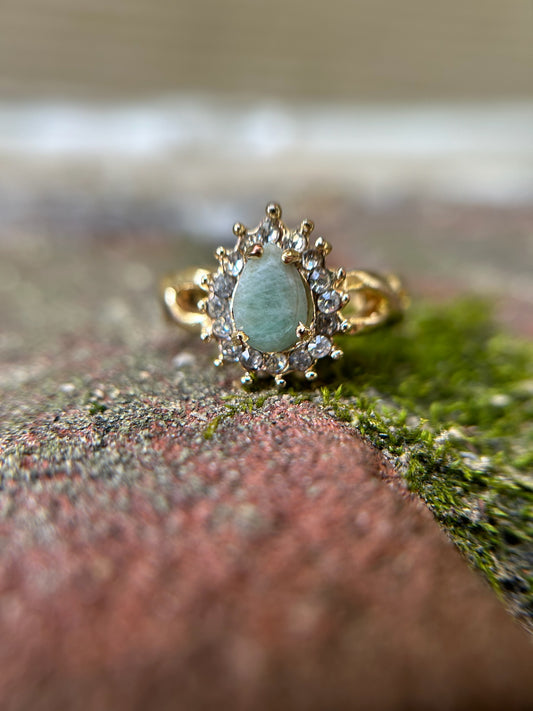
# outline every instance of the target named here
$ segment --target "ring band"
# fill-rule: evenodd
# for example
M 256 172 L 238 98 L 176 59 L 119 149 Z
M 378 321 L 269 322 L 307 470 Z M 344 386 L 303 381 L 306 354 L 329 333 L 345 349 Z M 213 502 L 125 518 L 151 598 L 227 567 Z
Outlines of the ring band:
M 203 340 L 218 340 L 219 353 L 214 365 L 238 361 L 246 371 L 240 381 L 247 385 L 258 375 L 272 375 L 278 386 L 285 386 L 284 374 L 301 371 L 309 381 L 317 377 L 315 366 L 319 359 L 328 356 L 337 359 L 343 355 L 331 339 L 337 333 L 360 334 L 399 320 L 408 304 L 408 297 L 399 278 L 395 274 L 383 275 L 361 270 L 327 269 L 325 261 L 332 247 L 320 236 L 311 248 L 309 237 L 314 227 L 310 220 L 303 220 L 297 229 L 289 229 L 281 220 L 281 207 L 271 202 L 266 209 L 266 218 L 251 231 L 238 222 L 233 229 L 237 242 L 232 251 L 220 246 L 215 254 L 220 266 L 215 270 L 194 267 L 167 275 L 160 281 L 160 297 L 167 319 L 185 329 L 200 332 Z

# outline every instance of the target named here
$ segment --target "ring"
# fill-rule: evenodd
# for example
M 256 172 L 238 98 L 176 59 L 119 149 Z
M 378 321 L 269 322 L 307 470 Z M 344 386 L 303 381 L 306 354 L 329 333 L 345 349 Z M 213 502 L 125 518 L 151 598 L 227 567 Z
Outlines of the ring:
M 355 270 L 347 272 L 342 268 L 332 270 L 325 265 L 332 246 L 322 237 L 318 237 L 312 247 L 309 240 L 315 224 L 306 218 L 296 229 L 289 229 L 281 219 L 282 210 L 277 203 L 269 203 L 266 208 L 266 216 L 255 229 L 248 229 L 238 221 L 233 227 L 236 243 L 232 250 L 219 246 L 214 254 L 219 263 L 215 271 L 204 268 L 192 268 L 168 275 L 160 281 L 160 295 L 166 318 L 184 328 L 200 332 L 203 340 L 217 340 L 219 353 L 213 364 L 240 363 L 245 372 L 241 379 L 243 385 L 249 384 L 257 377 L 272 376 L 279 387 L 285 386 L 285 374 L 301 373 L 309 380 L 316 379 L 316 362 L 328 356 L 335 360 L 343 355 L 332 339 L 337 334 L 360 334 L 400 319 L 409 301 L 398 276 Z

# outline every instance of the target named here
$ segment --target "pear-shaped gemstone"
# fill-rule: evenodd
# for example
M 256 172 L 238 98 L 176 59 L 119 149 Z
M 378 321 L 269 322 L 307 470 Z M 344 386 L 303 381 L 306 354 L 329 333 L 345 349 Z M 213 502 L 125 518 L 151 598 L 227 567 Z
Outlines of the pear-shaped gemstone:
M 295 265 L 282 262 L 282 250 L 274 244 L 265 244 L 262 256 L 249 258 L 239 278 L 233 297 L 233 314 L 236 328 L 248 336 L 248 344 L 254 348 L 264 352 L 278 352 L 288 349 L 297 342 L 296 328 L 300 322 L 307 325 L 312 317 L 310 292 Z

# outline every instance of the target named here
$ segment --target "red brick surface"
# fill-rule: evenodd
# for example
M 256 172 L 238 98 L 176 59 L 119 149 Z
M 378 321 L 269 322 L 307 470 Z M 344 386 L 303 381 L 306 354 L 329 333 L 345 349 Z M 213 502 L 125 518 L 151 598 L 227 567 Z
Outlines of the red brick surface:
M 274 399 L 259 412 L 238 415 L 222 424 L 211 442 L 199 436 L 210 407 L 197 408 L 183 420 L 145 423 L 151 435 L 151 455 L 160 458 L 158 472 L 141 465 L 136 472 L 94 480 L 80 474 L 66 477 L 59 473 L 34 485 L 8 484 L 3 492 L 2 553 L 0 573 L 0 696 L 5 709 L 194 709 L 198 708 L 281 709 L 424 709 L 521 708 L 531 699 L 530 674 L 533 652 L 525 636 L 506 615 L 493 593 L 471 573 L 422 505 L 407 494 L 383 460 L 344 425 L 335 422 L 312 405 Z M 135 445 L 136 434 L 110 432 L 104 446 L 120 455 Z
M 423 505 L 410 496 L 382 457 L 323 407 L 272 393 L 262 406 L 227 417 L 224 397 L 238 398 L 234 372 L 210 368 L 210 348 L 164 330 L 144 265 L 156 272 L 170 261 L 168 248 L 150 244 L 132 250 L 120 244 L 55 249 L 30 242 L 5 253 L 23 280 L 1 300 L 0 379 L 0 709 L 8 711 L 114 711 L 224 709 L 310 709 L 519 709 L 533 706 L 531 643 L 479 576 L 472 573 Z M 211 440 L 205 438 L 206 428 L 218 415 L 223 417 Z M 172 358 L 184 348 L 189 356 L 178 363 Z

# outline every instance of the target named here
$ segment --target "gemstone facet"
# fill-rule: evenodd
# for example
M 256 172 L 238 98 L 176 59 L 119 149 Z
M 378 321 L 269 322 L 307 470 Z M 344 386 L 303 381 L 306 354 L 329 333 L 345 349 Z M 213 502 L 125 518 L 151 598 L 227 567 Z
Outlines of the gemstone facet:
M 331 352 L 332 346 L 331 342 L 326 336 L 322 335 L 317 335 L 309 342 L 308 346 L 308 350 L 312 357 L 316 359 L 322 358 L 326 356 Z
M 319 252 L 315 250 L 308 250 L 303 253 L 302 258 L 302 264 L 303 268 L 309 271 L 313 270 L 320 266 L 321 266 L 323 260 Z
M 305 236 L 297 232 L 291 233 L 285 236 L 283 240 L 283 249 L 292 249 L 296 251 L 301 252 L 305 249 L 306 245 L 306 240 Z
M 265 359 L 264 367 L 269 373 L 274 374 L 278 374 L 284 371 L 288 363 L 288 357 L 282 353 L 273 353 L 268 355 Z
M 227 310 L 227 303 L 221 299 L 217 296 L 213 294 L 208 300 L 207 309 L 207 313 L 211 318 L 215 319 L 225 314 Z
M 222 342 L 221 349 L 222 354 L 225 360 L 234 362 L 238 360 L 242 353 L 243 349 L 240 344 L 234 344 L 231 340 L 227 340 Z
M 317 301 L 318 308 L 322 313 L 329 314 L 333 313 L 339 309 L 341 304 L 341 301 L 339 293 L 335 291 L 326 291 L 320 295 Z
M 230 275 L 222 273 L 216 275 L 213 281 L 213 289 L 214 293 L 220 297 L 226 297 L 230 296 L 233 290 L 235 282 L 233 278 Z
M 316 329 L 319 333 L 324 334 L 330 336 L 337 332 L 339 328 L 339 322 L 337 317 L 334 313 L 330 315 L 319 313 L 316 319 Z
M 260 352 L 252 348 L 248 347 L 242 353 L 240 357 L 240 361 L 245 368 L 252 370 L 256 370 L 261 368 L 263 361 L 263 357 Z
M 305 348 L 300 348 L 295 350 L 290 354 L 289 359 L 289 363 L 290 367 L 296 370 L 306 371 L 313 363 L 313 359 L 309 353 Z
M 226 270 L 230 275 L 237 276 L 241 271 L 243 267 L 244 263 L 242 256 L 239 252 L 232 252 L 227 255 L 227 259 Z
M 327 270 L 323 269 L 316 269 L 311 272 L 309 277 L 309 281 L 311 284 L 313 289 L 316 293 L 321 294 L 329 288 L 331 284 L 331 278 L 330 274 Z

